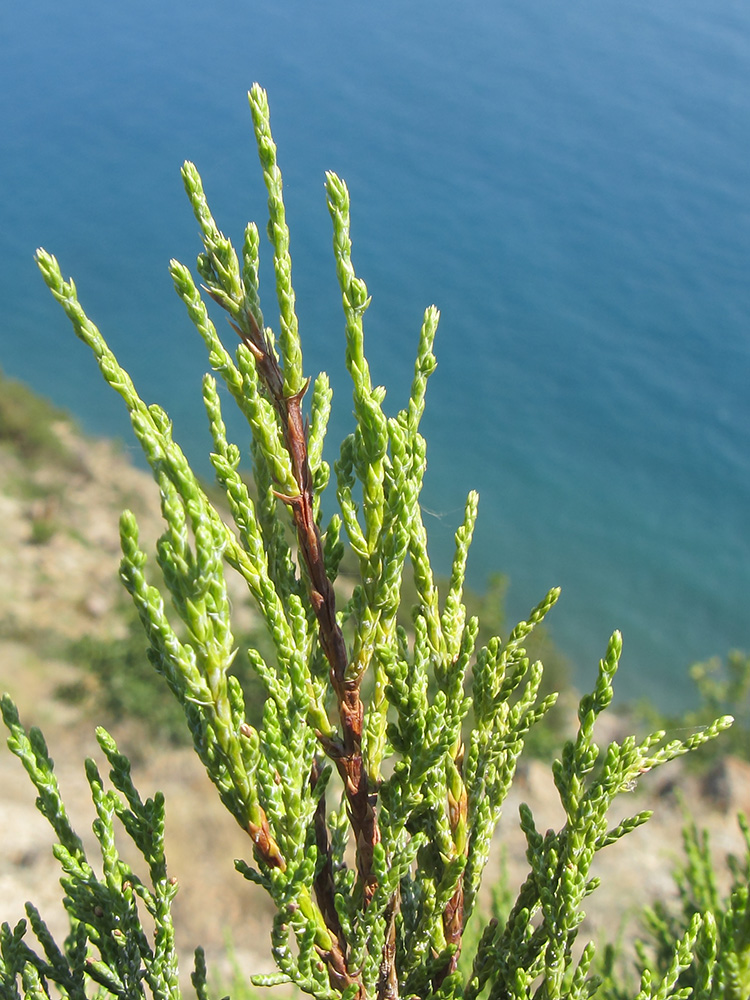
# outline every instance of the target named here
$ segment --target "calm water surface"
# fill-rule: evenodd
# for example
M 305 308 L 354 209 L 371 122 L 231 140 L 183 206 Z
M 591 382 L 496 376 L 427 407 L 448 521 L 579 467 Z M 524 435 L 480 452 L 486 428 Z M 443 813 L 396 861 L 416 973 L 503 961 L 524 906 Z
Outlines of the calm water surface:
M 549 624 L 581 683 L 589 683 L 612 628 L 626 637 L 620 691 L 685 704 L 687 664 L 735 646 L 750 647 L 750 290 L 750 6 L 731 0 L 638 2 L 529 0 L 355 4 L 192 2 L 134 0 L 126 5 L 30 0 L 0 11 L 0 231 L 4 238 L 0 365 L 74 411 L 86 428 L 128 438 L 127 420 L 39 280 L 31 256 L 40 243 L 55 253 L 145 398 L 167 406 L 179 438 L 203 470 L 207 437 L 197 396 L 206 360 L 165 273 L 170 256 L 193 262 L 198 240 L 177 172 L 186 156 L 198 163 L 219 223 L 237 240 L 248 217 L 263 222 L 265 203 L 244 93 L 256 79 L 268 89 L 286 192 L 307 368 L 331 371 L 338 407 L 332 439 L 350 426 L 351 401 L 342 362 L 342 329 L 323 188 L 325 168 L 346 177 L 353 197 L 354 262 L 374 295 L 367 326 L 373 378 L 388 385 L 393 411 L 405 398 L 422 310 L 434 300 L 443 312 L 426 425 L 431 465 L 424 497 L 435 559 L 445 568 L 468 487 L 482 495 L 470 576 L 477 588 L 498 568 L 510 574 L 509 615 L 522 616 L 555 583 L 564 595 Z M 272 314 L 267 270 L 265 316 Z

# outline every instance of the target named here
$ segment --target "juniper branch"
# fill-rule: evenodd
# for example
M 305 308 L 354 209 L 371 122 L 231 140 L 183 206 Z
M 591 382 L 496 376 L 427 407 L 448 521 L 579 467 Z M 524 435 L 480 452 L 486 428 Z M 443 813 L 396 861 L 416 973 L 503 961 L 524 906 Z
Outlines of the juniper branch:
M 428 454 L 420 431 L 439 315 L 433 306 L 423 315 L 409 400 L 393 417 L 385 413 L 385 388 L 373 384 L 365 352 L 364 317 L 371 298 L 352 261 L 350 199 L 345 183 L 330 171 L 325 180 L 356 425 L 341 445 L 335 468 L 338 511 L 322 526 L 329 467 L 323 456 L 332 393 L 326 375 L 305 376 L 281 178 L 265 93 L 256 85 L 248 96 L 267 193 L 279 335 L 266 325 L 261 307 L 258 228 L 248 223 L 239 255 L 212 215 L 197 167 L 185 162 L 182 178 L 202 235 L 197 267 L 206 296 L 223 310 L 237 338 L 232 353 L 224 346 L 189 268 L 172 260 L 171 279 L 208 351 L 208 360 L 248 422 L 250 448 L 229 441 L 216 379 L 204 377 L 203 400 L 214 445 L 211 461 L 226 499 L 226 516 L 213 505 L 176 442 L 166 413 L 143 402 L 51 255 L 40 249 L 37 260 L 45 281 L 125 405 L 160 490 L 165 529 L 156 546 L 161 586 L 150 584 L 133 514 L 121 516 L 122 579 L 139 613 L 149 644 L 149 658 L 183 708 L 196 750 L 226 807 L 252 839 L 252 863 L 237 861 L 238 871 L 269 894 L 276 909 L 270 944 L 280 975 L 254 979 L 259 985 L 288 982 L 322 1000 L 465 1000 L 543 997 L 550 1000 L 590 997 L 598 987 L 591 943 L 573 960 L 585 897 L 597 886 L 589 871 L 593 856 L 647 820 L 643 811 L 609 828 L 606 814 L 615 797 L 652 769 L 718 735 L 731 721 L 724 717 L 689 740 L 663 743 L 663 732 L 599 749 L 592 740 L 597 718 L 611 702 L 622 640 L 615 632 L 600 665 L 595 691 L 580 700 L 578 736 L 567 743 L 552 769 L 567 821 L 559 831 L 538 832 L 529 808 L 521 808 L 530 870 L 506 921 L 489 923 L 476 945 L 468 978 L 458 964 L 491 844 L 527 733 L 554 704 L 555 696 L 540 697 L 543 664 L 529 661 L 526 640 L 556 604 L 560 590 L 552 588 L 524 622 L 476 650 L 480 623 L 466 613 L 464 586 L 479 497 L 470 492 L 457 534 L 450 578 L 442 595 L 432 568 L 419 502 Z M 28 915 L 45 957 L 27 948 L 22 927 L 0 933 L 0 982 L 10 997 L 48 998 L 47 979 L 76 1000 L 83 1000 L 84 972 L 110 994 L 134 999 L 146 983 L 154 995 L 178 1000 L 169 887 L 161 844 L 163 800 L 140 801 L 114 743 L 99 734 L 118 794 L 107 792 L 95 764 L 87 765 L 106 875 L 94 879 L 60 800 L 41 735 L 25 736 L 11 707 L 4 707 L 12 744 L 39 790 L 40 807 L 56 829 L 70 910 L 76 921 L 70 962 L 61 956 L 34 910 Z M 238 572 L 268 631 L 271 656 L 251 647 L 241 652 L 266 692 L 261 724 L 250 725 L 234 666 L 240 651 L 231 627 L 228 572 Z M 645 969 L 641 997 L 682 996 L 677 981 L 692 945 L 712 954 L 711 919 L 706 916 L 671 944 L 667 968 L 658 980 Z M 119 819 L 147 861 L 152 888 L 124 868 L 115 842 L 113 818 Z M 348 602 L 338 608 L 335 583 L 346 540 L 356 558 L 360 577 Z M 418 596 L 409 631 L 399 624 L 404 573 L 410 562 Z M 153 947 L 138 921 L 139 899 L 156 921 Z M 198 952 L 193 980 L 200 1000 L 206 997 L 205 961 Z M 326 790 L 335 769 L 342 805 L 336 810 Z M 122 926 L 130 934 L 115 957 L 111 937 Z M 254 495 L 241 464 L 248 451 L 252 459 Z

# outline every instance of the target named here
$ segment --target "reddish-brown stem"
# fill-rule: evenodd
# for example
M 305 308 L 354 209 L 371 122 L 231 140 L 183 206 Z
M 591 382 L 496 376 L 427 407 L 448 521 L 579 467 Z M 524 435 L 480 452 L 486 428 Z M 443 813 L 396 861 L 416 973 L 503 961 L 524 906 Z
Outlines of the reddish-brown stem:
M 335 906 L 335 888 L 331 855 L 331 848 L 326 819 L 326 797 L 322 795 L 317 805 L 314 817 L 314 825 L 315 839 L 319 862 L 322 860 L 314 885 L 316 900 L 329 930 L 335 937 L 341 952 L 346 953 L 346 943 Z M 320 778 L 320 769 L 317 761 L 313 761 L 310 779 L 310 786 L 314 789 Z
M 455 945 L 455 950 L 446 966 L 436 978 L 435 986 L 439 986 L 449 974 L 457 970 L 460 953 L 463 929 L 464 905 L 464 895 L 463 880 L 462 878 L 453 895 L 449 901 L 443 913 L 443 927 L 446 945 Z
M 461 876 L 454 892 L 443 911 L 442 919 L 444 936 L 447 946 L 453 945 L 455 949 L 448 962 L 433 979 L 434 988 L 439 988 L 447 976 L 456 971 L 460 954 L 464 924 L 464 891 L 463 876 Z M 448 797 L 448 807 L 449 821 L 454 836 L 459 827 L 466 828 L 468 809 L 468 799 L 465 787 L 461 781 L 461 791 L 457 799 L 449 790 Z M 463 747 L 454 761 L 460 772 L 463 758 Z
M 278 868 L 283 872 L 286 868 L 286 863 L 271 832 L 266 815 L 259 805 L 260 819 L 259 823 L 248 821 L 247 831 L 253 842 L 256 853 L 269 867 Z
M 378 1000 L 398 1000 L 399 988 L 397 972 L 395 960 L 396 956 L 396 920 L 400 907 L 400 893 L 398 889 L 391 897 L 386 908 L 385 916 L 388 922 L 384 947 L 380 966 L 377 993 Z
M 326 808 L 325 797 L 321 796 L 317 806 L 314 818 L 315 839 L 319 858 L 323 859 L 323 863 L 315 879 L 314 887 L 316 900 L 320 909 L 327 927 L 335 940 L 334 946 L 329 950 L 321 953 L 321 957 L 326 964 L 331 985 L 342 992 L 354 983 L 358 985 L 358 998 L 364 998 L 364 990 L 359 975 L 353 975 L 349 972 L 346 959 L 347 953 L 347 945 L 335 906 L 335 889 L 331 859 L 330 844 L 326 822 Z M 319 764 L 314 760 L 310 778 L 311 787 L 315 788 L 320 776 Z
M 360 695 L 361 678 L 347 680 L 348 656 L 344 637 L 337 621 L 334 589 L 326 573 L 322 541 L 313 510 L 313 486 L 308 454 L 307 431 L 302 411 L 302 400 L 308 384 L 292 395 L 284 396 L 282 375 L 275 355 L 251 313 L 246 310 L 244 328 L 231 324 L 254 357 L 259 375 L 279 416 L 298 491 L 295 496 L 278 495 L 291 509 L 297 535 L 299 552 L 304 563 L 309 595 L 318 625 L 320 644 L 329 665 L 331 683 L 337 699 L 341 735 L 333 739 L 320 737 L 322 745 L 335 764 L 344 783 L 350 818 L 355 838 L 358 874 L 362 885 L 365 905 L 369 904 L 377 884 L 372 872 L 373 847 L 380 839 L 375 808 L 375 797 L 370 795 L 362 753 L 364 710 Z

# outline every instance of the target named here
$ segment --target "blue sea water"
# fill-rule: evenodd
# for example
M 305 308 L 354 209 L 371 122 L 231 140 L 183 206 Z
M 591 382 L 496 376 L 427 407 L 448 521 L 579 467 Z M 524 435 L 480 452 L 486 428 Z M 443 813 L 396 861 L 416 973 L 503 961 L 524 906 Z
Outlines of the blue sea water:
M 620 692 L 680 707 L 689 699 L 688 663 L 750 644 L 750 8 L 739 0 L 500 0 L 380 2 L 133 0 L 126 4 L 29 0 L 0 9 L 0 232 L 2 236 L 0 366 L 71 409 L 88 429 L 129 438 L 126 417 L 42 284 L 31 258 L 38 244 L 54 252 L 145 398 L 167 406 L 179 440 L 203 470 L 208 439 L 197 398 L 206 357 L 172 290 L 165 266 L 172 255 L 192 264 L 198 239 L 178 174 L 185 157 L 198 163 L 219 224 L 238 241 L 247 218 L 264 221 L 265 201 L 244 93 L 256 79 L 268 88 L 285 187 L 307 371 L 330 370 L 336 392 L 333 439 L 350 425 L 351 404 L 342 358 L 343 333 L 323 187 L 326 168 L 346 178 L 352 194 L 354 261 L 374 297 L 366 326 L 373 377 L 387 385 L 393 411 L 406 397 L 422 310 L 433 301 L 441 308 L 438 365 L 428 396 L 429 471 L 424 497 L 434 556 L 445 569 L 468 488 L 482 495 L 469 576 L 477 588 L 497 569 L 509 574 L 508 616 L 522 616 L 555 584 L 564 592 L 548 623 L 581 684 L 589 684 L 613 628 L 625 634 Z M 272 317 L 272 285 L 265 263 L 265 317 Z

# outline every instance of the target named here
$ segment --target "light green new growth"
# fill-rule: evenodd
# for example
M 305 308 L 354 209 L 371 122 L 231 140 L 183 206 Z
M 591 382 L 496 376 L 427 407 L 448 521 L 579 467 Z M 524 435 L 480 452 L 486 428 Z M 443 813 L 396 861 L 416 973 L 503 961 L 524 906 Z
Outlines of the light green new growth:
M 530 662 L 524 643 L 559 598 L 554 588 L 510 634 L 477 649 L 479 622 L 466 614 L 462 590 L 479 497 L 469 493 L 447 590 L 441 596 L 430 564 L 420 502 L 427 446 L 419 431 L 439 314 L 433 306 L 424 312 L 410 397 L 394 416 L 384 410 L 385 388 L 373 386 L 364 350 L 363 317 L 371 299 L 351 260 L 349 191 L 333 172 L 325 177 L 336 268 L 342 298 L 347 367 L 353 384 L 355 429 L 343 440 L 335 465 L 337 512 L 326 519 L 320 499 L 330 480 L 324 445 L 332 393 L 324 373 L 312 381 L 304 374 L 281 182 L 265 93 L 256 85 L 248 96 L 268 198 L 279 326 L 278 337 L 264 324 L 258 285 L 259 232 L 248 224 L 240 257 L 213 220 L 196 167 L 186 162 L 182 178 L 204 241 L 197 267 L 204 291 L 227 315 L 238 344 L 232 352 L 223 345 L 189 269 L 174 260 L 169 267 L 175 288 L 207 347 L 209 364 L 248 421 L 251 443 L 228 440 L 215 376 L 204 377 L 203 399 L 215 448 L 210 460 L 226 499 L 227 519 L 212 504 L 176 442 L 165 411 L 142 401 L 51 255 L 41 249 L 36 257 L 45 281 L 96 358 L 106 381 L 120 394 L 159 487 L 165 528 L 155 551 L 162 582 L 154 587 L 132 512 L 121 515 L 122 575 L 148 637 L 148 656 L 184 709 L 196 750 L 228 811 L 248 834 L 248 859 L 236 868 L 270 895 L 277 910 L 270 941 L 279 976 L 255 978 L 258 985 L 287 982 L 318 998 L 540 998 L 591 997 L 599 981 L 590 973 L 593 945 L 574 951 L 585 898 L 598 884 L 589 874 L 594 854 L 648 819 L 643 812 L 610 827 L 606 815 L 612 800 L 646 772 L 712 738 L 732 721 L 725 717 L 689 740 L 663 744 L 664 733 L 599 749 L 593 741 L 594 722 L 610 701 L 622 643 L 615 632 L 600 666 L 595 691 L 580 702 L 578 736 L 566 745 L 553 773 L 567 819 L 561 830 L 539 833 L 527 806 L 520 813 L 528 844 L 529 874 L 505 924 L 489 922 L 477 943 L 468 977 L 458 970 L 462 941 L 525 736 L 548 712 L 556 697 L 539 698 L 542 664 Z M 179 996 L 169 905 L 177 886 L 167 877 L 161 848 L 162 798 L 141 803 L 110 737 L 99 732 L 115 789 L 106 793 L 93 763 L 87 763 L 104 866 L 103 882 L 95 877 L 65 816 L 41 735 L 26 737 L 8 700 L 4 712 L 12 743 L 40 792 L 40 807 L 56 831 L 73 934 L 65 952 L 56 948 L 33 908 L 28 915 L 44 954 L 25 944 L 24 926 L 4 928 L 0 948 L 0 996 L 11 1000 L 61 995 L 82 1000 L 87 977 L 100 985 L 104 997 Z M 268 630 L 273 656 L 238 647 L 232 629 L 226 574 L 239 573 Z M 710 926 L 696 917 L 659 978 L 645 974 L 639 999 L 668 997 L 696 939 L 710 937 Z M 246 657 L 266 691 L 261 725 L 250 726 L 233 663 Z M 124 865 L 114 847 L 115 815 L 146 859 L 152 889 Z M 355 555 L 360 577 L 350 598 L 339 606 L 334 587 L 345 544 Z M 418 597 L 409 631 L 398 624 L 404 574 L 410 565 Z M 138 898 L 154 921 L 154 945 L 139 923 Z M 199 955 L 194 980 L 199 997 L 206 996 L 204 965 Z M 251 456 L 253 491 L 242 464 Z

